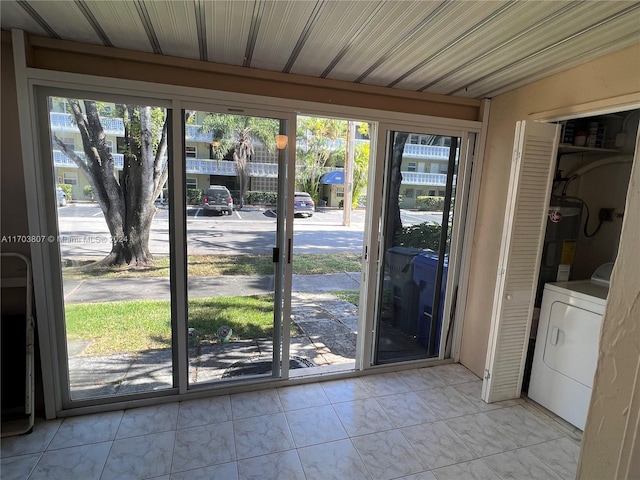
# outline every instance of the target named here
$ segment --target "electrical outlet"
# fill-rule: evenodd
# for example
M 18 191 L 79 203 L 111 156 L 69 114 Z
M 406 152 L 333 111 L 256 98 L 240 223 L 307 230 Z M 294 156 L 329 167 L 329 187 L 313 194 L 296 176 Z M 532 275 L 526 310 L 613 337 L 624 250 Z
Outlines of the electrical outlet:
M 601 208 L 599 212 L 599 219 L 602 221 L 607 221 L 611 222 L 614 221 L 614 215 L 615 209 L 613 208 Z

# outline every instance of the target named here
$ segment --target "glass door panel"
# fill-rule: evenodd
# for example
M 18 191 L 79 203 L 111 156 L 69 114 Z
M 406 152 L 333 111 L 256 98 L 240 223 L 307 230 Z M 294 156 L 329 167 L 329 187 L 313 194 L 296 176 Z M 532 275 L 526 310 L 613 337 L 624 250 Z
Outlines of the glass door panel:
M 439 357 L 440 351 L 449 257 L 453 221 L 460 138 L 456 137 L 408 132 L 390 131 L 387 137 L 387 158 L 385 163 L 383 215 L 382 219 L 383 243 L 380 250 L 379 290 L 374 339 L 374 363 L 379 364 Z
M 370 161 L 370 124 L 362 121 L 310 116 L 297 116 L 297 145 L 294 206 L 294 253 L 293 258 L 292 321 L 295 331 L 291 339 L 291 354 L 299 364 L 291 376 L 317 375 L 321 373 L 354 370 L 358 332 L 360 287 L 368 173 Z
M 58 246 L 63 288 L 64 337 L 61 346 L 66 366 L 60 374 L 68 389 L 68 400 L 99 399 L 173 388 L 172 333 L 170 284 L 169 235 L 167 210 L 155 202 L 168 178 L 169 153 L 167 121 L 171 111 L 157 106 L 122 102 L 106 102 L 93 98 L 48 96 L 47 109 L 55 197 L 51 199 L 55 209 L 58 231 L 57 237 L 49 236 L 47 241 Z
M 279 244 L 285 215 L 279 215 L 278 197 L 286 195 L 281 189 L 285 184 L 278 176 L 285 176 L 284 161 L 286 151 L 276 146 L 276 135 L 286 130 L 286 121 L 278 119 L 201 111 L 186 111 L 184 116 L 185 130 L 186 230 L 187 237 L 188 357 L 190 386 L 240 378 L 280 376 L 282 331 L 282 279 Z

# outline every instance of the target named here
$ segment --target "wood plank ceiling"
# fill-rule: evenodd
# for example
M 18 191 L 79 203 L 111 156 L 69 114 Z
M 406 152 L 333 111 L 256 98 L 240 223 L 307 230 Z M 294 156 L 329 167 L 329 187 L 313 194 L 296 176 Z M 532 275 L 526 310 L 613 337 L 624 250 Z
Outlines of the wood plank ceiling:
M 0 5 L 1 29 L 18 28 L 37 35 L 232 65 L 410 90 L 477 98 L 491 97 L 606 54 L 640 42 L 640 2 L 622 1 L 542 1 L 538 0 L 482 1 L 437 0 L 393 1 L 347 1 L 197 0 L 187 1 L 153 0 L 112 1 L 102 0 L 1 0 Z

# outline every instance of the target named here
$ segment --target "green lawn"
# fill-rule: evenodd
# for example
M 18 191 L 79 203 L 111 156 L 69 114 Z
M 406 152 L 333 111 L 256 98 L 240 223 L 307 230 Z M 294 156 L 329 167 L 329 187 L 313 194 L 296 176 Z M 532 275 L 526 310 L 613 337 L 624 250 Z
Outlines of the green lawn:
M 88 304 L 70 304 L 66 306 L 67 338 L 92 341 L 85 354 L 110 354 L 171 347 L 170 305 L 168 301 L 142 300 Z M 271 337 L 273 328 L 273 298 L 268 295 L 254 296 L 222 297 L 189 300 L 189 327 L 196 329 L 199 343 L 214 343 L 218 341 L 216 333 L 220 326 L 227 325 L 233 329 L 232 340 L 264 338 Z M 230 275 L 274 274 L 274 266 L 270 255 L 188 256 L 188 274 L 192 277 Z M 169 258 L 157 258 L 153 266 L 141 268 L 94 267 L 92 260 L 70 262 L 62 268 L 64 280 L 73 279 L 163 277 L 169 276 Z M 294 256 L 293 269 L 294 274 L 322 274 L 361 271 L 361 257 L 357 254 L 302 254 Z M 344 299 L 357 304 L 358 292 L 342 292 Z M 293 323 L 291 334 L 298 334 L 298 327 Z
M 341 299 L 351 303 L 356 306 L 358 306 L 360 294 L 360 290 L 346 290 L 344 291 L 333 291 L 332 294 Z
M 274 266 L 271 255 L 220 255 L 212 256 L 198 255 L 188 257 L 188 275 L 194 277 L 228 275 L 251 275 L 274 274 Z M 63 267 L 63 277 L 67 280 L 78 280 L 96 278 L 169 277 L 169 258 L 155 258 L 153 266 L 141 268 L 94 267 L 92 260 L 69 261 Z M 361 271 L 361 256 L 357 254 L 300 254 L 293 257 L 293 274 L 322 274 Z
M 124 301 L 89 304 L 71 304 L 66 306 L 66 316 L 67 338 L 78 339 L 92 342 L 84 353 L 91 354 L 109 354 L 140 351 L 152 349 L 171 347 L 170 306 L 169 301 Z M 194 299 L 189 301 L 189 326 L 196 329 L 199 343 L 214 343 L 218 341 L 216 333 L 219 327 L 223 325 L 229 326 L 234 330 L 231 340 L 265 338 L 271 337 L 273 328 L 273 298 L 269 295 L 228 297 Z M 293 323 L 291 334 L 298 334 L 298 327 Z

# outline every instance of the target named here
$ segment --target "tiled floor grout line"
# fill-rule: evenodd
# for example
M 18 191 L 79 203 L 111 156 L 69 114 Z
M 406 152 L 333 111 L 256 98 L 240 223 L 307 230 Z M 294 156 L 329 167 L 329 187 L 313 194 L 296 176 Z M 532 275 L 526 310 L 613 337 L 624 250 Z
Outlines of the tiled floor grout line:
M 499 474 L 499 472 L 495 471 L 488 463 L 484 461 L 484 458 L 479 458 L 479 459 L 490 471 L 494 473 L 494 474 L 497 478 L 502 479 L 502 478 Z
M 301 454 L 301 449 L 317 447 L 324 445 L 328 445 L 337 441 L 348 440 L 351 447 L 357 456 L 370 478 L 375 479 L 378 472 L 372 470 L 372 464 L 364 457 L 362 452 L 356 446 L 354 439 L 367 436 L 397 431 L 408 444 L 410 449 L 407 452 L 411 451 L 420 462 L 423 468 L 422 472 L 432 472 L 441 468 L 447 468 L 478 460 L 481 460 L 483 465 L 487 467 L 498 478 L 502 478 L 498 472 L 485 460 L 489 457 L 517 451 L 523 452 L 519 458 L 532 458 L 531 463 L 534 457 L 536 462 L 553 472 L 559 477 L 564 470 L 556 470 L 560 465 L 552 461 L 552 457 L 547 453 L 538 449 L 534 452 L 530 450 L 533 447 L 555 441 L 559 441 L 566 438 L 571 442 L 575 444 L 575 439 L 576 433 L 560 423 L 552 416 L 546 412 L 540 409 L 534 404 L 530 402 L 525 398 L 523 402 L 498 406 L 495 408 L 484 410 L 477 407 L 477 403 L 472 403 L 467 397 L 473 389 L 470 385 L 478 382 L 480 380 L 468 380 L 457 383 L 448 383 L 452 378 L 455 372 L 451 370 L 446 370 L 442 378 L 444 385 L 425 388 L 418 386 L 421 380 L 426 378 L 416 375 L 416 382 L 409 382 L 410 377 L 404 378 L 396 377 L 386 374 L 381 374 L 379 377 L 373 376 L 368 381 L 356 382 L 351 379 L 347 379 L 344 385 L 353 389 L 350 393 L 353 397 L 345 400 L 341 396 L 346 392 L 341 392 L 342 384 L 336 384 L 334 391 L 329 389 L 330 381 L 323 385 L 321 381 L 307 385 L 313 388 L 320 387 L 321 391 L 326 398 L 321 400 L 317 405 L 315 401 L 310 401 L 311 405 L 294 408 L 291 401 L 305 401 L 303 395 L 301 396 L 302 400 L 296 400 L 296 396 L 298 392 L 291 391 L 292 395 L 288 397 L 286 395 L 286 389 L 291 387 L 285 387 L 275 388 L 271 391 L 267 390 L 259 393 L 269 392 L 270 397 L 277 399 L 278 412 L 260 413 L 255 415 L 245 416 L 238 418 L 234 415 L 245 415 L 254 411 L 252 410 L 247 410 L 247 405 L 251 408 L 251 403 L 246 404 L 237 403 L 243 407 L 234 414 L 234 406 L 233 395 L 227 395 L 229 406 L 229 419 L 224 421 L 229 421 L 231 426 L 231 434 L 233 437 L 233 446 L 235 453 L 232 460 L 229 461 L 235 464 L 235 469 L 238 475 L 240 475 L 240 464 L 248 460 L 277 454 L 282 455 L 294 449 L 296 453 L 295 457 L 299 463 L 305 478 L 309 478 L 309 465 L 303 461 L 303 457 Z M 61 449 L 83 447 L 91 445 L 96 445 L 105 441 L 110 441 L 104 464 L 95 467 L 100 468 L 100 477 L 107 475 L 113 471 L 109 465 L 111 456 L 118 440 L 129 439 L 167 432 L 173 432 L 173 442 L 171 446 L 171 457 L 167 462 L 169 465 L 167 475 L 156 475 L 156 477 L 169 478 L 173 475 L 174 463 L 176 459 L 178 436 L 178 432 L 183 429 L 211 426 L 213 429 L 218 424 L 223 422 L 211 422 L 211 418 L 207 418 L 207 414 L 200 418 L 201 412 L 193 418 L 197 420 L 197 425 L 186 424 L 192 426 L 179 427 L 181 415 L 181 409 L 184 402 L 177 402 L 176 416 L 174 424 L 166 429 L 161 429 L 157 431 L 151 429 L 146 433 L 142 430 L 135 430 L 135 433 L 143 432 L 138 434 L 133 434 L 134 430 L 130 427 L 138 424 L 140 417 L 132 416 L 128 419 L 126 415 L 126 411 L 122 411 L 113 434 L 113 438 L 109 440 L 90 439 L 88 442 L 84 435 L 76 438 L 83 440 L 79 445 L 64 446 L 57 448 L 51 448 L 55 439 L 58 445 L 65 445 L 63 440 L 77 437 L 69 437 L 69 430 L 65 430 L 60 439 L 56 440 L 57 435 L 62 431 L 66 418 L 61 420 L 50 432 L 45 432 L 49 439 L 44 441 L 38 448 L 42 448 L 42 451 L 35 451 L 30 454 L 24 453 L 17 453 L 8 455 L 2 459 L 30 455 L 37 453 L 37 459 L 26 476 L 25 478 L 36 478 L 36 473 L 38 465 L 48 452 L 53 452 Z M 491 423 L 491 428 L 503 433 L 510 442 L 516 442 L 517 448 L 511 448 L 501 449 L 497 452 L 489 454 L 478 454 L 472 445 L 478 446 L 478 441 L 474 440 L 475 444 L 468 443 L 459 433 L 446 423 L 451 420 L 469 418 L 471 422 L 475 423 L 476 432 L 486 423 L 484 418 L 480 424 L 476 419 L 481 414 L 487 415 L 492 412 L 497 412 L 501 410 L 512 409 L 517 410 L 517 407 L 521 407 L 526 413 L 525 419 L 532 418 L 531 422 L 540 422 L 542 428 L 549 429 L 553 431 L 548 433 L 543 429 L 541 439 L 544 435 L 553 436 L 557 434 L 557 438 L 551 438 L 534 442 L 526 445 L 522 445 L 512 436 L 513 432 L 510 433 L 503 430 L 501 425 L 493 418 L 504 418 L 496 416 L 497 417 L 487 416 Z M 257 455 L 247 457 L 239 458 L 238 449 L 238 438 L 236 430 L 236 422 L 247 419 L 254 418 L 267 415 L 282 415 L 286 423 L 286 427 L 292 442 L 292 448 L 287 448 L 273 452 L 261 453 Z M 424 451 L 421 446 L 421 450 L 416 449 L 417 445 L 411 442 L 404 430 L 407 428 L 437 423 L 441 422 L 468 451 L 474 458 L 464 461 L 442 466 L 432 467 L 431 462 L 427 463 L 424 456 L 418 452 Z M 331 407 L 330 411 L 335 417 L 341 426 L 347 437 L 333 440 L 325 440 L 318 443 L 313 443 L 306 445 L 307 440 L 303 440 L 299 447 L 294 434 L 294 427 L 299 430 L 299 426 L 292 425 L 294 418 L 290 419 L 286 413 L 306 409 L 321 409 L 326 407 Z M 385 415 L 390 422 L 391 428 L 384 425 L 382 429 L 375 428 L 372 432 L 361 433 L 355 434 L 360 427 L 348 429 L 343 418 L 338 413 L 338 406 L 347 403 L 361 403 L 369 400 L 373 400 L 372 405 L 376 405 Z M 389 412 L 384 408 L 386 404 L 388 409 L 391 402 L 382 403 L 381 398 L 403 394 L 416 394 L 420 398 L 421 404 L 418 408 L 423 404 L 427 406 L 436 419 L 432 421 L 423 421 L 424 417 L 414 417 L 419 423 L 402 426 L 397 417 L 390 416 Z M 445 388 L 449 386 L 456 390 L 464 402 L 468 404 L 474 411 L 472 412 L 445 418 L 429 408 L 429 403 L 424 398 L 420 397 L 419 392 L 423 392 L 440 388 Z M 117 438 L 121 430 L 126 434 L 122 429 L 126 421 L 127 427 L 126 429 L 129 434 L 121 439 Z M 467 396 L 462 391 L 458 391 L 455 387 L 469 383 L 470 387 L 466 389 Z M 568 448 L 567 452 L 573 452 L 573 447 L 569 448 L 569 443 L 563 440 L 562 443 L 562 449 Z M 397 385 L 396 390 L 407 390 L 393 393 L 394 383 L 391 378 L 396 378 L 401 381 L 396 383 Z M 222 461 L 213 465 L 207 465 L 206 469 L 230 463 L 226 461 Z M 198 470 L 198 467 L 192 467 L 175 473 L 183 473 L 192 470 Z M 362 406 L 362 414 L 366 411 L 368 416 L 371 411 Z M 361 392 L 364 398 L 360 398 L 358 391 L 361 387 L 365 389 Z M 459 431 L 459 427 L 464 424 L 462 420 L 456 427 Z M 244 448 L 248 453 L 254 450 L 247 450 L 247 446 L 245 443 Z M 286 458 L 293 458 L 293 454 L 289 453 Z M 76 426 L 74 422 L 73 428 L 81 429 L 81 426 Z M 509 413 L 505 418 L 509 418 L 509 415 L 517 415 L 514 413 Z M 239 401 L 243 401 L 243 397 L 236 397 Z M 368 454 L 368 460 L 371 460 L 370 450 Z M 435 371 L 431 371 L 431 375 L 437 375 Z M 323 413 L 318 413 L 320 419 Z M 414 408 L 414 403 L 411 403 L 411 407 Z M 360 442 L 361 449 L 364 444 Z M 258 400 L 255 405 L 260 405 Z M 186 417 L 188 423 L 190 417 Z M 42 469 L 38 474 L 42 475 Z M 484 453 L 489 450 L 483 449 Z M 204 406 L 195 408 L 206 408 Z M 330 409 L 326 409 L 327 414 Z M 72 419 L 78 417 L 68 417 Z M 439 398 L 438 403 L 442 402 Z M 477 437 L 468 437 L 471 439 Z M 257 395 L 255 398 L 260 399 Z M 527 424 L 530 420 L 526 420 Z M 72 475 L 69 479 L 73 479 Z M 48 463 L 51 460 L 47 459 Z M 496 435 L 492 433 L 489 435 Z M 305 438 L 299 436 L 298 438 Z M 59 440 L 63 441 L 62 444 Z

